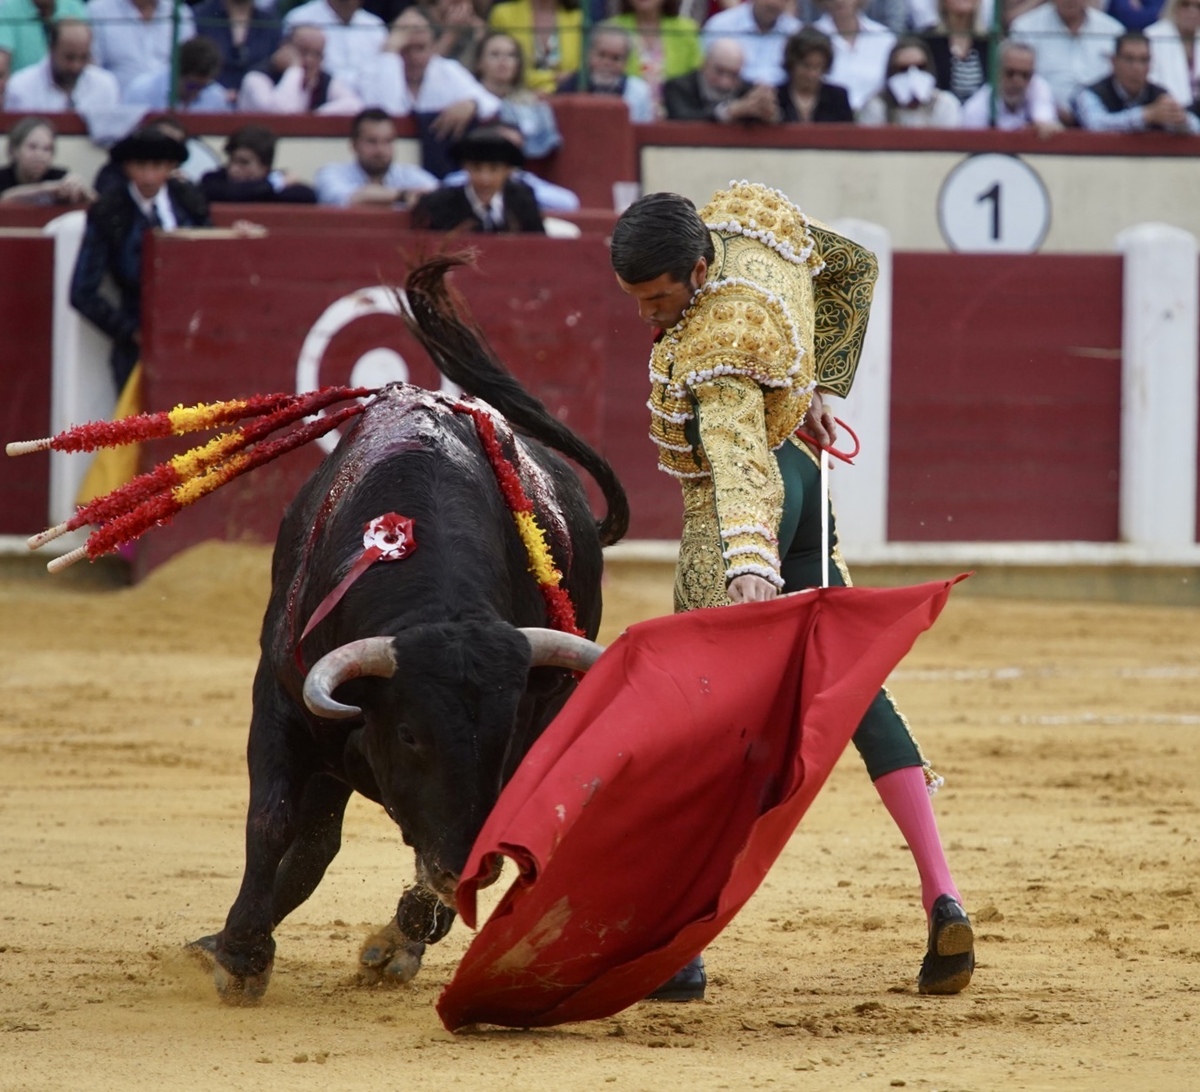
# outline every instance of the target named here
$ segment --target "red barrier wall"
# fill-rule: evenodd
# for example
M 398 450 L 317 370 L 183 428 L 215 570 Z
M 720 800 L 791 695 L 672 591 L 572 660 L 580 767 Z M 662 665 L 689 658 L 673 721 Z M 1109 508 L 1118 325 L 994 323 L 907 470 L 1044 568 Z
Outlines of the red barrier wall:
M 1118 504 L 1121 314 L 1121 259 L 1117 256 L 985 256 L 897 253 L 894 260 L 894 319 L 888 539 L 896 541 L 1114 541 L 1118 536 Z
M 53 241 L 36 231 L 10 231 L 0 235 L 0 358 L 0 434 L 6 442 L 16 439 L 30 439 L 48 435 L 50 426 Z M 16 459 L 0 457 L 0 534 L 27 535 L 45 526 L 49 487 L 49 464 L 46 455 L 31 455 Z
M 1119 454 L 1121 260 L 1116 256 L 976 256 L 895 254 L 889 537 L 895 541 L 1116 540 Z M 447 246 L 447 237 L 412 234 L 394 214 L 314 220 L 302 217 L 263 240 L 159 237 L 147 246 L 147 408 L 296 388 L 296 360 L 314 323 L 335 300 L 367 287 L 402 280 L 405 260 Z M 612 281 L 603 235 L 589 234 L 578 240 L 474 236 L 479 267 L 454 274 L 457 284 L 503 360 L 552 410 L 610 457 L 631 494 L 634 538 L 674 538 L 681 519 L 677 485 L 655 470 L 645 402 L 649 335 Z M 0 238 L 0 319 L 6 332 L 0 394 L 6 440 L 46 432 L 49 403 L 51 241 L 21 234 Z M 144 568 L 204 537 L 271 539 L 284 505 L 321 455 L 315 446 L 241 479 L 143 540 Z M 322 362 L 320 383 L 348 382 L 353 363 L 372 348 L 390 347 L 407 358 L 415 382 L 436 386 L 438 376 L 396 316 L 358 316 L 332 337 Z M 0 473 L 5 531 L 26 535 L 45 524 L 46 462 L 3 460 Z M 145 454 L 160 459 L 170 448 L 160 445 Z

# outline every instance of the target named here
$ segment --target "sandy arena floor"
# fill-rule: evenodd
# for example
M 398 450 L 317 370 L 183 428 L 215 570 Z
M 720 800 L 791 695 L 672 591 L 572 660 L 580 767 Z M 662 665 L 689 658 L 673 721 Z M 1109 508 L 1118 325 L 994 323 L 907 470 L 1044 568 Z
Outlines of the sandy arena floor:
M 467 1088 L 493 1090 L 925 1089 L 1197 1089 L 1200 1075 L 1200 611 L 956 598 L 893 677 L 893 687 L 946 785 L 937 802 L 944 838 L 977 927 L 979 966 L 971 989 L 956 998 L 920 998 L 914 986 L 925 934 L 911 858 L 875 797 L 855 753 L 848 753 L 758 895 L 709 951 L 710 998 L 700 1005 L 640 1005 L 612 1019 L 545 1031 L 445 1033 L 432 1004 L 470 938 L 461 924 L 429 956 L 416 986 L 395 990 L 358 986 L 353 968 L 360 939 L 389 917 L 412 866 L 396 831 L 376 806 L 352 800 L 344 847 L 315 896 L 279 928 L 276 972 L 264 1004 L 253 1010 L 223 1008 L 206 974 L 181 952 L 181 943 L 220 927 L 240 879 L 245 781 L 243 752 L 268 560 L 265 550 L 213 545 L 190 551 L 132 590 L 0 569 L 0 755 L 0 1090 L 235 1089 L 341 1092 Z M 610 579 L 605 640 L 631 621 L 669 610 L 669 587 L 660 577 Z

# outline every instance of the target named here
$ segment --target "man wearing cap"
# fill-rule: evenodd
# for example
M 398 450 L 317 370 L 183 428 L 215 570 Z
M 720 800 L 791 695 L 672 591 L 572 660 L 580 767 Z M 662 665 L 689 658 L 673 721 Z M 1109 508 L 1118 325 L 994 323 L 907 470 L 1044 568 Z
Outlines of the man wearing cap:
M 114 340 L 110 360 L 117 391 L 122 391 L 140 356 L 141 251 L 146 231 L 156 227 L 166 231 L 187 227 L 211 226 L 207 203 L 197 186 L 172 176 L 188 155 L 185 144 L 155 127 L 142 127 L 118 143 L 110 154 L 126 175 L 127 185 L 109 190 L 89 209 L 86 229 L 71 282 L 70 299 L 72 306 Z M 106 275 L 112 275 L 120 302 L 114 304 L 101 294 L 100 285 Z
M 545 229 L 533 191 L 529 186 L 513 177 L 513 173 L 524 165 L 523 153 L 498 127 L 488 126 L 472 131 L 455 145 L 455 155 L 468 175 L 465 184 L 443 187 L 423 196 L 413 210 L 412 225 L 418 228 L 443 231 L 460 229 L 478 232 L 521 232 L 544 233 Z

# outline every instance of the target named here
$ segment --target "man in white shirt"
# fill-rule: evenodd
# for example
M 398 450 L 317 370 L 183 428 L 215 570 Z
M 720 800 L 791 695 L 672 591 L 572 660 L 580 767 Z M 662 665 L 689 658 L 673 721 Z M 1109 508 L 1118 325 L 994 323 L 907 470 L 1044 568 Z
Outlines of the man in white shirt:
M 1053 89 L 1060 120 L 1067 125 L 1075 124 L 1073 104 L 1080 91 L 1108 75 L 1116 38 L 1125 30 L 1117 20 L 1090 6 L 1087 0 L 1049 0 L 1013 20 L 1011 30 L 1013 39 L 1026 42 L 1036 50 L 1039 71 Z
M 497 117 L 502 101 L 482 86 L 459 62 L 436 54 L 434 29 L 423 10 L 412 6 L 400 14 L 394 22 L 385 49 L 363 73 L 360 82 L 361 97 L 368 106 L 378 106 L 394 116 L 414 115 L 422 147 L 422 166 L 440 178 L 454 165 L 452 147 L 474 123 Z
M 169 64 L 172 57 L 174 0 L 88 0 L 89 16 L 94 33 L 92 50 L 94 62 L 115 75 L 123 91 L 133 80 L 149 69 Z M 181 42 L 194 36 L 195 28 L 192 10 L 186 3 L 179 6 L 179 38 Z
M 811 25 L 830 37 L 835 57 L 825 78 L 828 82 L 845 87 L 851 107 L 856 113 L 884 87 L 890 54 L 897 41 L 896 37 L 887 27 L 862 13 L 858 0 L 823 0 L 825 12 Z
M 383 109 L 369 108 L 359 113 L 352 122 L 350 142 L 355 157 L 353 162 L 329 164 L 320 167 L 313 178 L 319 204 L 344 207 L 361 205 L 392 206 L 411 203 L 419 194 L 438 188 L 438 178 L 413 164 L 394 163 L 395 124 Z
M 1009 131 L 1032 128 L 1042 135 L 1061 129 L 1052 89 L 1046 80 L 1035 72 L 1036 54 L 1027 43 L 1008 40 L 1002 44 L 999 55 L 1000 71 L 994 128 Z M 994 127 L 991 116 L 992 87 L 986 83 L 963 104 L 961 120 L 962 128 L 983 129 Z
M 437 139 L 458 140 L 473 122 L 493 119 L 500 110 L 501 100 L 482 86 L 461 63 L 436 54 L 434 29 L 422 9 L 411 7 L 400 14 L 394 22 L 384 50 L 363 73 L 361 79 L 361 96 L 366 106 L 377 106 L 396 116 L 415 114 L 436 115 L 429 128 Z
M 364 107 L 361 99 L 353 89 L 324 69 L 325 34 L 319 27 L 296 25 L 267 63 L 246 73 L 240 88 L 237 104 L 238 111 L 254 113 L 341 115 L 355 115 Z
M 286 12 L 283 27 L 285 34 L 298 25 L 319 26 L 325 33 L 325 68 L 331 75 L 358 91 L 360 73 L 372 64 L 387 40 L 387 26 L 379 17 L 361 9 L 360 0 L 311 0 Z
M 738 4 L 714 15 L 704 23 L 702 35 L 706 49 L 714 41 L 720 39 L 734 39 L 742 46 L 745 58 L 741 76 L 749 83 L 780 85 L 787 79 L 782 62 L 784 46 L 788 37 L 801 29 L 801 21 L 787 12 L 788 0 L 743 0 Z
M 51 25 L 48 55 L 40 61 L 16 73 L 9 81 L 5 103 L 8 111 L 48 113 L 88 111 L 116 106 L 120 100 L 120 90 L 117 78 L 99 66 L 90 63 L 92 31 L 87 22 L 74 19 L 65 19 Z

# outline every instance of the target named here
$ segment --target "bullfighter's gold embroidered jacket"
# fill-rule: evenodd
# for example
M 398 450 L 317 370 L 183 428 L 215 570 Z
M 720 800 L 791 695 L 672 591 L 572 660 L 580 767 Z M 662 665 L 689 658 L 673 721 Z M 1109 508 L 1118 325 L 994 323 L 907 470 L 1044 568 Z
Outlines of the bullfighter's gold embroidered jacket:
M 659 467 L 681 480 L 686 519 L 676 583 L 676 609 L 723 605 L 728 582 L 744 572 L 761 575 L 781 587 L 778 533 L 784 497 L 783 486 L 773 451 L 791 438 L 806 414 L 815 387 L 844 397 L 850 389 L 861 352 L 878 265 L 872 253 L 806 217 L 782 192 L 743 181 L 715 194 L 700 214 L 712 237 L 716 254 L 705 281 L 680 321 L 656 342 L 650 360 L 652 437 L 659 449 Z

